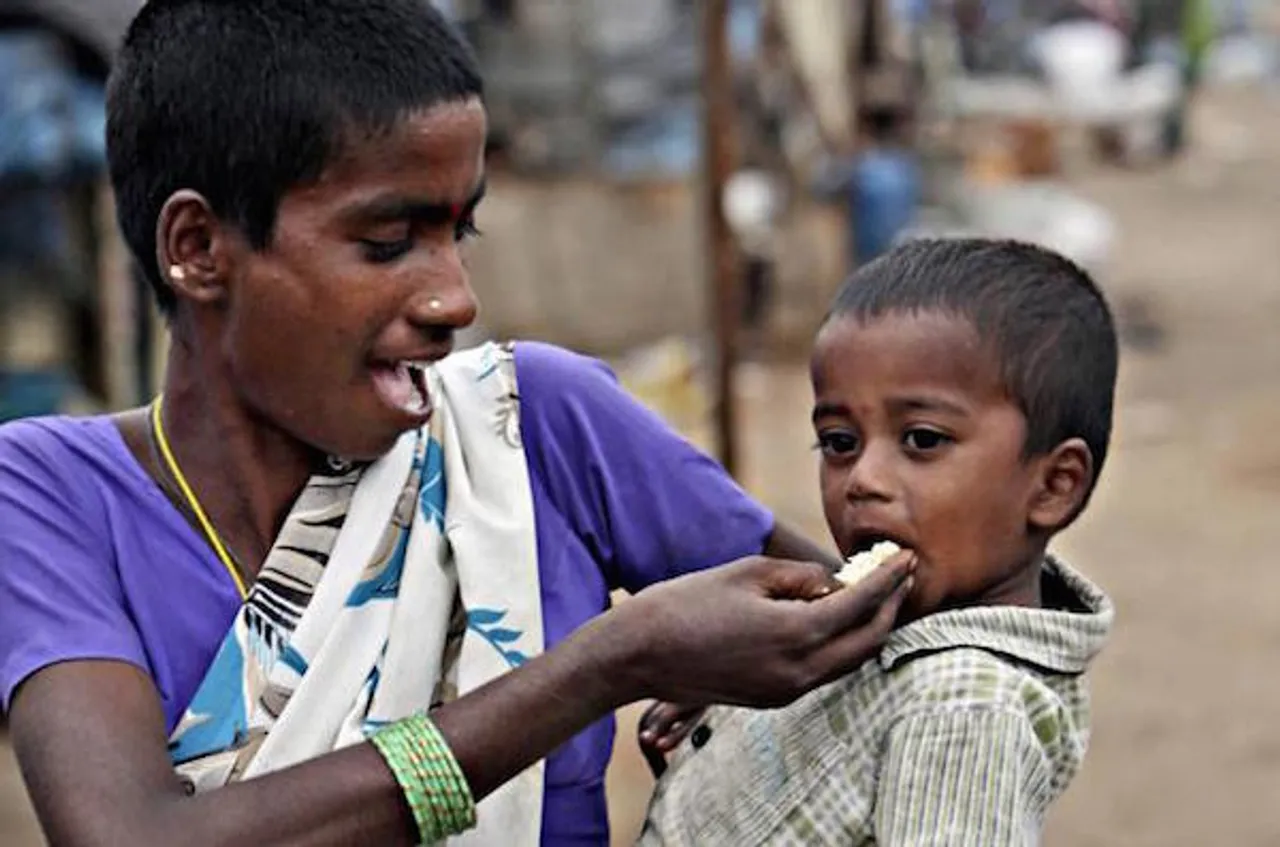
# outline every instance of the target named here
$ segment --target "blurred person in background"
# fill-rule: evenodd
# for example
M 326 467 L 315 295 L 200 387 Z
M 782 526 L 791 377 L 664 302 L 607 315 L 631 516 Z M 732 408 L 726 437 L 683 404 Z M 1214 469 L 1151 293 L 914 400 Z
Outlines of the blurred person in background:
M 1132 33 L 1133 52 L 1143 60 L 1167 62 L 1180 68 L 1183 84 L 1181 97 L 1163 121 L 1162 146 L 1166 155 L 1175 156 L 1184 150 L 1187 142 L 1186 127 L 1188 112 L 1200 85 L 1206 56 L 1218 33 L 1215 13 L 1210 0 L 1136 0 L 1135 18 Z
M 0 681 L 19 762 L 48 840 L 66 845 L 431 843 L 466 830 L 460 845 L 608 844 L 604 775 L 613 740 L 612 709 L 640 698 L 775 706 L 859 665 L 888 631 L 909 577 L 906 558 L 890 563 L 862 589 L 834 591 L 835 557 L 786 529 L 709 460 L 625 394 L 601 363 L 531 342 L 451 353 L 455 334 L 477 316 L 464 258 L 485 184 L 483 87 L 472 54 L 438 13 L 418 0 L 150 0 L 130 27 L 108 90 L 108 150 L 120 226 L 173 336 L 162 395 L 148 406 L 112 416 L 23 420 L 0 429 Z M 638 594 L 608 613 L 612 589 Z
M 732 174 L 725 187 L 724 205 L 726 216 L 742 257 L 741 268 L 743 304 L 742 318 L 750 340 L 745 346 L 748 351 L 760 350 L 760 342 L 774 298 L 780 220 L 786 204 L 785 189 L 781 178 L 763 165 L 760 160 L 747 157 L 742 167 Z

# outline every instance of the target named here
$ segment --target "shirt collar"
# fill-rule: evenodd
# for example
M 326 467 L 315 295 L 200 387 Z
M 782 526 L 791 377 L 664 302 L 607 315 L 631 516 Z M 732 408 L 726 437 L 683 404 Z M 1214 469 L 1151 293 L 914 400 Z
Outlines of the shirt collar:
M 1114 620 L 1114 605 L 1101 589 L 1056 557 L 1048 556 L 1043 569 L 1049 577 L 1058 579 L 1077 600 L 1083 611 L 1005 606 L 977 607 L 943 612 L 925 617 L 890 634 L 878 657 L 882 668 L 887 672 L 917 656 L 953 648 L 970 647 L 990 651 L 1055 672 L 1070 674 L 1083 673 L 1105 642 Z

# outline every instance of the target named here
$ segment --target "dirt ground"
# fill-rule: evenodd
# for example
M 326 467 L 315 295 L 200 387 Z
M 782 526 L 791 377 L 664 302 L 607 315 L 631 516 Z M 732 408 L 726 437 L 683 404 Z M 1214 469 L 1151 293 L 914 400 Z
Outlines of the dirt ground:
M 1098 495 L 1084 520 L 1061 539 L 1058 549 L 1107 587 L 1119 607 L 1117 630 L 1094 675 L 1095 737 L 1085 770 L 1052 814 L 1046 841 L 1052 845 L 1272 845 L 1280 843 L 1280 742 L 1275 716 L 1280 705 L 1280 678 L 1270 675 L 1280 650 L 1280 615 L 1273 611 L 1280 592 L 1280 376 L 1280 109 L 1275 98 L 1215 96 L 1198 114 L 1199 148 L 1174 169 L 1122 173 L 1092 171 L 1079 177 L 1085 193 L 1114 211 L 1122 232 L 1115 262 L 1101 280 L 1122 318 L 1127 341 L 1114 452 Z M 822 536 L 806 418 L 809 401 L 803 366 L 756 367 L 744 377 L 748 485 L 784 518 Z M 618 844 L 628 843 L 650 788 L 625 715 L 610 785 Z M 40 843 L 4 746 L 0 743 L 0 844 L 18 847 Z

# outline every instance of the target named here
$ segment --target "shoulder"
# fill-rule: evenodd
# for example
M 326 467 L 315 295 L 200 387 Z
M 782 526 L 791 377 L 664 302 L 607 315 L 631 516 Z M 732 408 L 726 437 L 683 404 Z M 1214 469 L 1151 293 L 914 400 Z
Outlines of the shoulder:
M 53 521 L 68 526 L 86 527 L 102 520 L 104 512 L 103 491 L 136 485 L 129 472 L 127 449 L 110 418 L 46 417 L 20 420 L 0 426 L 0 528 L 26 527 L 31 533 Z
M 0 474 L 10 483 L 26 480 L 37 481 L 42 479 L 66 477 L 77 466 L 101 463 L 110 451 L 108 427 L 114 427 L 108 418 L 93 418 L 45 417 L 17 420 L 0 426 Z
M 1052 690 L 1038 674 L 993 652 L 978 647 L 956 647 L 909 658 L 890 671 L 896 690 L 912 705 L 911 710 L 947 709 L 995 709 L 1016 711 L 1037 706 L 1041 700 L 1057 698 Z
M 0 456 L 7 460 L 23 459 L 33 459 L 52 449 L 57 450 L 67 437 L 74 423 L 72 419 L 59 417 L 21 418 L 0 425 Z
M 1033 682 L 1031 675 L 998 655 L 977 647 L 955 647 L 910 657 L 889 671 L 897 689 L 919 707 L 946 706 L 1003 707 L 1017 704 L 1022 686 Z
M 571 451 L 604 444 L 622 446 L 617 442 L 632 440 L 643 442 L 670 434 L 666 425 L 625 390 L 610 367 L 600 360 L 549 344 L 536 342 L 518 342 L 513 348 L 522 426 L 539 446 L 564 441 Z
M 113 531 L 116 502 L 106 493 L 114 487 L 139 485 L 128 466 L 129 455 L 110 418 L 85 419 L 51 418 L 20 421 L 0 427 L 0 608 L 6 610 L 0 616 L 0 709 L 6 708 L 18 686 L 31 675 L 56 663 L 86 659 L 115 659 L 148 668 L 127 601 L 119 569 L 121 560 Z M 138 524 L 150 533 L 155 524 Z
M 1087 693 L 1083 677 L 1044 673 L 981 648 L 961 647 L 915 657 L 891 671 L 897 701 L 903 705 L 894 723 L 918 728 L 935 721 L 941 726 L 999 720 L 1002 725 L 1025 736 L 1027 742 L 1040 747 L 1052 758 L 1063 756 L 1074 759 L 1082 755 L 1088 734 L 1088 712 Z
M 26 419 L 0 425 L 0 528 L 24 524 L 32 531 L 51 520 L 84 528 L 102 523 L 110 493 L 141 493 L 144 480 L 111 417 L 100 416 L 87 418 L 53 417 Z
M 933 724 L 942 729 L 961 726 L 970 721 L 1000 720 L 1030 726 L 1043 714 L 1064 715 L 1068 712 L 1059 693 L 1034 674 L 995 654 L 979 648 L 953 647 L 914 655 L 889 665 L 883 660 L 869 662 L 856 672 L 802 699 L 792 706 L 777 713 L 776 728 L 812 724 L 825 719 L 835 736 L 830 741 L 861 749 L 877 749 L 896 732 L 908 726 L 914 734 Z
M 39 452 L 71 450 L 80 445 L 86 446 L 100 444 L 116 426 L 110 416 L 75 417 L 65 416 L 46 416 L 20 419 L 0 424 L 0 451 L 9 456 L 15 452 L 28 451 Z
M 574 352 L 558 346 L 540 342 L 522 341 L 513 345 L 517 378 L 523 398 L 534 397 L 540 399 L 562 395 L 589 394 L 594 389 L 605 387 L 618 390 L 617 380 L 611 369 L 601 360 Z

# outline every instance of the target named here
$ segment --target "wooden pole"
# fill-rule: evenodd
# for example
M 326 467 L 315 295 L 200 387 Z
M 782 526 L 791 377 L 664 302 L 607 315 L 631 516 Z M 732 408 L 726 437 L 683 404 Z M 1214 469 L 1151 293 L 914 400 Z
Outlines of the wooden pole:
M 740 319 L 737 247 L 725 215 L 723 204 L 725 188 L 735 166 L 733 83 L 727 31 L 728 0 L 703 0 L 703 71 L 702 80 L 704 144 L 703 180 L 707 264 L 713 334 L 715 338 L 717 399 L 715 406 L 716 435 L 718 458 L 730 474 L 736 475 L 739 468 L 735 383 Z

